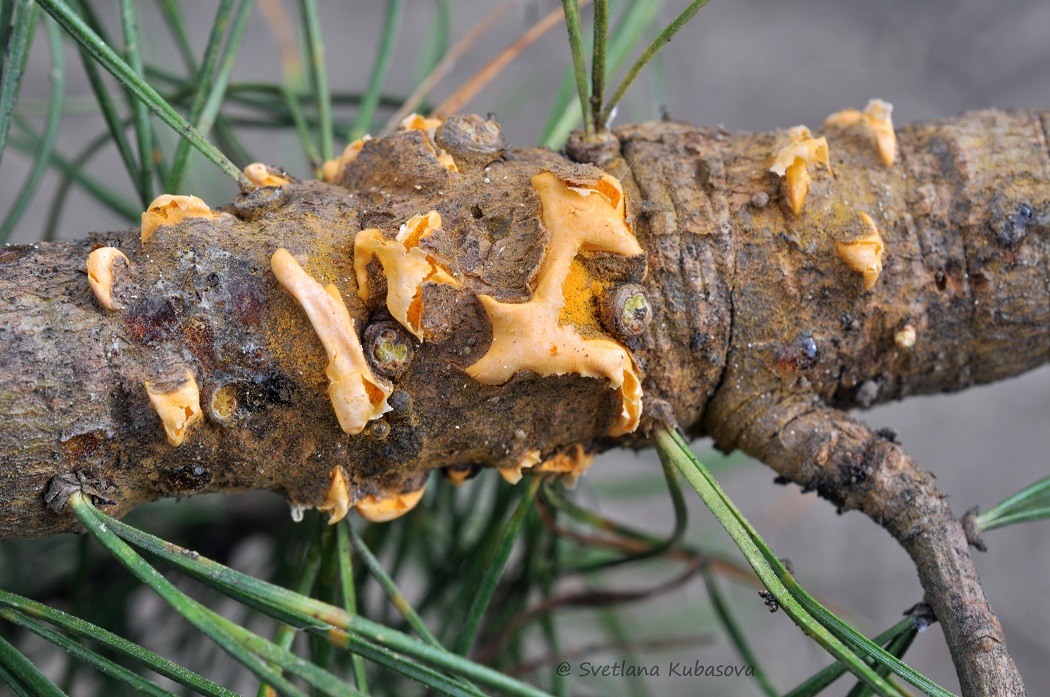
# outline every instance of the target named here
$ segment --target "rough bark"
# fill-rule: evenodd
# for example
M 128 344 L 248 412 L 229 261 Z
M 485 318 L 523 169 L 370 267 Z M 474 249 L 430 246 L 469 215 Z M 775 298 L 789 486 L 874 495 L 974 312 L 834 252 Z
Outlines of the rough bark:
M 296 505 L 322 503 L 333 467 L 342 466 L 353 498 L 418 490 L 430 468 L 513 467 L 534 450 L 542 459 L 622 445 L 641 446 L 646 428 L 665 419 L 760 457 L 786 478 L 818 491 L 844 509 L 861 509 L 893 534 L 910 553 L 946 635 L 966 694 L 1023 694 L 1024 689 L 975 575 L 961 528 L 930 478 L 896 446 L 838 411 L 915 394 L 955 390 L 1017 374 L 1050 361 L 1050 160 L 1046 134 L 1050 114 L 987 112 L 899 129 L 900 161 L 886 168 L 863 128 L 830 131 L 831 172 L 818 167 L 801 215 L 790 211 L 782 182 L 768 171 L 777 134 L 737 134 L 667 122 L 629 126 L 597 145 L 575 144 L 569 153 L 620 177 L 631 203 L 635 233 L 647 259 L 586 252 L 577 259 L 598 287 L 641 282 L 654 313 L 648 332 L 624 341 L 644 376 L 642 429 L 619 439 L 607 436 L 622 404 L 604 379 L 520 373 L 504 385 L 481 385 L 463 372 L 484 354 L 493 336 L 479 293 L 509 303 L 529 300 L 549 238 L 530 176 L 569 163 L 562 155 L 529 148 L 481 158 L 462 149 L 458 174 L 439 163 L 419 132 L 399 133 L 371 144 L 343 173 L 339 187 L 310 181 L 256 191 L 235 201 L 218 221 L 190 220 L 160 230 L 144 245 L 134 229 L 70 243 L 4 248 L 0 255 L 0 454 L 0 539 L 32 537 L 74 529 L 72 518 L 43 506 L 43 494 L 54 476 L 75 471 L 113 501 L 106 510 L 118 515 L 150 499 L 266 487 L 283 493 Z M 411 215 L 439 210 L 444 225 L 426 247 L 462 283 L 423 285 L 424 333 L 409 369 L 394 381 L 390 413 L 357 436 L 342 433 L 326 396 L 325 353 L 302 311 L 270 273 L 269 258 L 278 247 L 288 248 L 317 280 L 338 286 L 361 335 L 369 324 L 390 319 L 381 303 L 359 301 L 352 254 L 355 233 L 371 226 L 392 235 Z M 197 376 L 206 417 L 179 448 L 168 444 L 142 384 L 179 380 L 188 367 Z M 835 243 L 858 237 L 860 211 L 870 214 L 886 243 L 884 270 L 872 291 L 837 257 Z M 98 244 L 120 247 L 132 263 L 114 285 L 121 311 L 102 311 L 88 287 L 83 259 Z M 236 403 L 217 410 L 210 400 L 222 388 Z M 916 331 L 914 346 L 894 338 L 907 324 Z M 596 316 L 599 297 L 580 300 Z M 579 329 L 602 337 L 600 326 Z

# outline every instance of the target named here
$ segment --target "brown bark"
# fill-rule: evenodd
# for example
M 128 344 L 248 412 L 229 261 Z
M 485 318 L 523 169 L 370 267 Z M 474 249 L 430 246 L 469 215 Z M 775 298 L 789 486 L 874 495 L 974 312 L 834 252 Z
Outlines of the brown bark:
M 1046 131 L 1050 115 L 988 112 L 899 129 L 900 160 L 885 168 L 863 128 L 829 131 L 832 173 L 817 166 L 802 214 L 791 213 L 781 182 L 768 171 L 776 134 L 737 134 L 670 123 L 630 126 L 600 144 L 569 150 L 621 178 L 633 207 L 635 232 L 648 260 L 581 253 L 588 275 L 608 285 L 642 282 L 655 314 L 646 334 L 624 341 L 644 374 L 643 427 L 637 435 L 609 438 L 622 404 L 603 379 L 519 374 L 503 386 L 480 385 L 463 372 L 486 352 L 492 332 L 478 294 L 513 303 L 528 300 L 549 239 L 529 177 L 566 160 L 545 150 L 508 150 L 500 157 L 449 142 L 461 172 L 449 173 L 415 131 L 373 142 L 342 175 L 344 188 L 309 182 L 256 191 L 234 202 L 220 221 L 193 220 L 161 229 L 143 246 L 134 231 L 0 252 L 0 345 L 3 351 L 0 442 L 0 539 L 31 537 L 73 529 L 72 518 L 43 506 L 43 492 L 58 473 L 78 472 L 105 491 L 115 515 L 157 497 L 268 487 L 297 504 L 322 503 L 332 466 L 343 466 L 353 496 L 414 490 L 433 467 L 513 466 L 534 450 L 545 460 L 560 453 L 640 444 L 645 427 L 666 418 L 760 457 L 785 477 L 818 491 L 844 509 L 859 508 L 889 530 L 911 554 L 946 635 L 966 694 L 1023 694 L 1022 684 L 976 578 L 961 528 L 931 480 L 902 451 L 837 410 L 916 394 L 956 390 L 1023 372 L 1050 360 L 1050 172 Z M 426 247 L 463 285 L 424 285 L 424 340 L 407 371 L 393 382 L 392 412 L 357 436 L 342 433 L 326 396 L 325 353 L 302 311 L 272 277 L 268 259 L 277 247 L 287 247 L 316 279 L 338 286 L 361 335 L 370 323 L 389 320 L 378 284 L 368 307 L 358 299 L 352 253 L 356 231 L 374 226 L 392 234 L 409 217 L 435 209 L 444 223 Z M 196 375 L 206 415 L 180 447 L 169 446 L 142 383 L 177 381 L 188 367 Z M 861 210 L 871 215 L 887 246 L 884 269 L 872 291 L 836 256 L 835 241 L 856 238 Z M 121 247 L 132 263 L 114 289 L 123 310 L 109 313 L 97 305 L 83 272 L 85 255 L 98 243 Z M 908 324 L 917 332 L 914 346 L 898 346 L 894 335 Z M 210 408 L 211 396 L 234 394 L 237 408 Z

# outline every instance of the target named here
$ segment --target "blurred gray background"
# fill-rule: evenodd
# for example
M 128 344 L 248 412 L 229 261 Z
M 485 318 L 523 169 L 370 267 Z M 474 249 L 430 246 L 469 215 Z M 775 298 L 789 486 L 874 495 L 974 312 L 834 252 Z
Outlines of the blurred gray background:
M 895 123 L 950 116 L 969 109 L 1050 107 L 1050 0 L 954 1 L 714 0 L 674 41 L 627 97 L 616 122 L 656 118 L 664 108 L 675 118 L 738 130 L 766 130 L 803 123 L 818 127 L 827 114 L 879 97 L 893 103 Z M 874 427 L 893 426 L 911 454 L 937 477 L 959 515 L 975 504 L 986 508 L 1050 471 L 1050 368 L 951 396 L 919 398 L 869 411 L 862 417 Z M 837 517 L 830 505 L 793 487 L 774 487 L 772 472 L 757 464 L 721 470 L 725 487 L 780 555 L 791 559 L 801 583 L 868 632 L 886 629 L 923 596 L 908 558 L 885 533 L 857 512 Z M 977 566 L 1032 694 L 1040 694 L 1050 680 L 1050 522 L 1040 522 L 987 533 L 988 552 L 977 556 Z M 469 105 L 468 110 L 497 113 L 511 144 L 535 144 L 570 56 L 560 25 L 531 47 Z M 740 663 L 711 620 L 703 587 L 696 581 L 679 591 L 633 607 L 626 614 L 639 636 L 710 631 L 715 638 L 706 645 L 648 654 L 641 662 L 664 665 L 668 662 Z M 384 2 L 321 2 L 332 89 L 363 90 L 383 19 Z M 782 613 L 769 615 L 751 588 L 727 588 L 765 665 L 784 690 L 827 663 L 826 655 L 804 637 Z M 601 456 L 581 485 L 580 492 L 592 506 L 657 531 L 670 529 L 671 517 L 663 495 L 625 497 L 616 493 L 659 465 L 651 453 Z M 438 102 L 558 2 L 554 0 L 521 0 L 500 24 L 474 47 L 434 94 Z M 409 0 L 387 93 L 406 94 L 417 80 L 419 52 L 433 19 L 434 2 Z M 234 79 L 279 80 L 280 61 L 271 30 L 256 13 Z M 938 628 L 922 635 L 907 660 L 919 670 L 952 690 L 959 689 Z M 748 679 L 664 678 L 651 684 L 653 694 L 758 695 Z M 63 238 L 126 225 L 75 190 L 63 215 Z M 296 140 L 261 133 L 247 140 L 261 159 L 307 174 Z M 152 2 L 140 1 L 149 56 L 162 64 L 177 59 Z M 83 112 L 64 121 L 58 148 L 67 154 L 104 129 L 98 117 Z M 47 97 L 49 68 L 44 41 L 36 41 L 22 97 L 37 101 Z M 203 162 L 194 176 L 193 192 L 219 206 L 235 193 L 228 181 Z M 132 189 L 115 154 L 107 150 L 90 162 L 89 171 L 130 198 Z M 7 210 L 28 164 L 9 150 L 0 168 L 0 209 Z M 12 241 L 36 241 L 50 208 L 49 179 Z M 454 1 L 453 38 L 461 36 L 496 4 L 479 0 Z M 215 3 L 200 1 L 184 4 L 199 52 L 203 46 Z M 68 50 L 70 107 L 84 111 L 91 99 L 74 51 Z M 695 542 L 727 548 L 726 540 L 698 505 L 689 532 Z M 613 586 L 647 585 L 669 576 L 671 569 L 649 579 L 639 573 L 610 581 Z M 580 694 L 603 694 L 602 682 L 577 682 Z M 661 19 L 668 22 L 686 3 L 668 2 Z M 581 638 L 590 635 L 591 622 L 580 613 L 577 625 Z M 623 657 L 608 653 L 593 660 L 611 663 Z

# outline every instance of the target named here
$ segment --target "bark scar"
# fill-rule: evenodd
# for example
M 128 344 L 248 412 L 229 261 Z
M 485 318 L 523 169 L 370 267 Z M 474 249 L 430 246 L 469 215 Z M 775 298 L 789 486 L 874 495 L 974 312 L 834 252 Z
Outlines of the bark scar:
M 61 473 L 52 478 L 44 495 L 44 503 L 49 506 L 54 513 L 61 514 L 70 496 L 79 492 L 91 497 L 93 503 L 97 506 L 113 505 L 117 502 L 109 496 L 117 490 L 109 481 L 102 479 L 94 479 L 82 471 Z

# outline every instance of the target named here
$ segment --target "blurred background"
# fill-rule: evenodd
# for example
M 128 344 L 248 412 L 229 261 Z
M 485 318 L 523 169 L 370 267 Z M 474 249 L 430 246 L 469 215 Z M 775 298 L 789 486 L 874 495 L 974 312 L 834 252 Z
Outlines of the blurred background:
M 659 56 L 624 100 L 615 123 L 658 118 L 666 111 L 672 118 L 737 130 L 766 130 L 804 124 L 818 128 L 827 114 L 879 97 L 893 103 L 895 124 L 951 116 L 971 109 L 1050 107 L 1050 8 L 1048 0 L 955 1 L 859 0 L 713 0 Z M 916 398 L 871 410 L 861 417 L 874 427 L 893 427 L 910 453 L 937 477 L 958 515 L 977 505 L 985 509 L 1050 471 L 1050 369 L 1045 368 L 1015 379 L 949 396 Z M 868 632 L 885 630 L 923 596 L 909 559 L 887 534 L 856 512 L 837 517 L 831 505 L 793 487 L 773 486 L 773 473 L 759 464 L 710 457 L 725 488 L 780 556 L 789 557 L 802 584 Z M 990 551 L 976 556 L 978 569 L 1032 695 L 1050 680 L 1050 524 L 1045 521 L 993 531 L 984 536 Z M 558 25 L 526 50 L 464 109 L 498 115 L 510 144 L 537 144 L 570 60 L 563 25 Z M 654 454 L 612 453 L 601 456 L 579 486 L 580 499 L 610 515 L 657 532 L 669 530 L 673 521 L 662 486 L 643 486 L 640 481 L 662 481 Z M 626 625 L 641 634 L 710 632 L 710 642 L 648 653 L 641 663 L 693 662 L 735 664 L 740 662 L 710 614 L 703 585 L 698 581 L 625 610 Z M 330 81 L 334 92 L 363 91 L 383 22 L 384 2 L 321 2 Z M 751 587 L 726 587 L 763 662 L 782 690 L 792 686 L 828 662 L 825 654 L 803 636 L 783 613 L 769 614 Z M 53 216 L 60 239 L 130 225 L 74 186 L 60 210 L 52 199 L 59 179 L 50 173 L 10 241 L 36 242 Z M 433 92 L 430 104 L 437 104 L 559 3 L 552 0 L 518 0 Z M 408 0 L 384 94 L 408 95 L 422 75 L 423 55 L 432 48 L 435 2 Z M 56 148 L 72 154 L 105 129 L 74 50 L 67 46 L 67 110 Z M 279 81 L 285 66 L 272 26 L 256 10 L 234 73 L 234 81 Z M 306 177 L 310 172 L 294 133 L 244 130 L 243 141 L 254 157 Z M 938 627 L 920 636 L 906 662 L 952 691 L 959 688 Z M 745 678 L 664 678 L 648 683 L 652 694 L 755 695 L 758 689 Z M 46 42 L 38 39 L 31 54 L 20 99 L 38 129 L 50 87 Z M 147 60 L 160 65 L 180 61 L 154 2 L 139 2 Z M 217 207 L 236 194 L 231 182 L 200 158 L 186 188 Z M 94 155 L 85 168 L 114 191 L 134 201 L 134 189 L 112 147 Z M 0 166 L 0 212 L 8 209 L 31 162 L 9 148 Z M 453 42 L 498 5 L 490 0 L 453 0 L 450 22 Z M 730 549 L 730 543 L 696 502 L 687 536 L 698 544 Z M 199 53 L 207 38 L 215 3 L 186 3 L 189 32 Z M 281 510 L 284 504 L 274 495 L 235 498 L 230 510 Z M 115 4 L 97 3 L 97 12 L 120 34 Z M 601 680 L 580 680 L 578 694 L 609 694 Z M 642 574 L 630 571 L 615 580 L 624 586 L 652 583 Z M 657 24 L 664 25 L 687 4 L 668 1 Z M 584 643 L 595 620 L 580 615 L 575 631 Z M 262 544 L 249 527 L 242 530 L 248 545 Z M 165 127 L 156 128 L 163 146 L 174 142 Z M 590 660 L 613 663 L 623 657 L 611 652 Z M 353 118 L 351 107 L 336 111 L 344 124 Z M 287 16 L 296 17 L 293 4 L 285 0 Z M 148 507 L 137 522 L 148 526 Z

